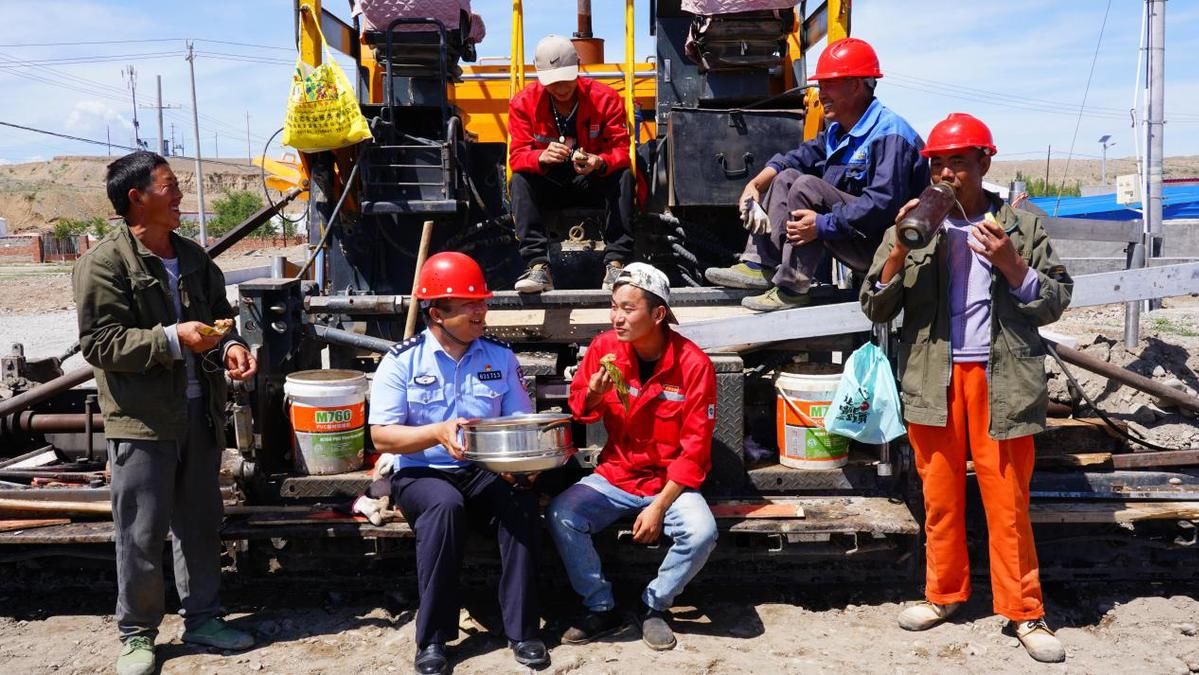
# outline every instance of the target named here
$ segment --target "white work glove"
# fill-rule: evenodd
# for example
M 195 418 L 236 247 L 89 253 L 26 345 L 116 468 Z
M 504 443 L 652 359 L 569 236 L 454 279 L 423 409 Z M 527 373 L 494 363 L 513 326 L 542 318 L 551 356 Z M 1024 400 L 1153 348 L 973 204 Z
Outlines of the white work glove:
M 743 225 L 746 230 L 755 235 L 761 235 L 768 234 L 771 230 L 769 218 L 767 213 L 756 200 L 747 198 L 742 203 L 740 211 Z
M 371 475 L 372 481 L 385 478 L 391 474 L 394 470 L 395 456 L 390 453 L 381 453 L 377 459 L 372 470 Z
M 377 499 L 373 499 L 366 496 L 361 496 L 354 503 L 352 507 L 352 513 L 364 515 L 372 525 L 379 526 L 392 519 L 394 513 L 390 508 L 390 499 L 386 496 Z

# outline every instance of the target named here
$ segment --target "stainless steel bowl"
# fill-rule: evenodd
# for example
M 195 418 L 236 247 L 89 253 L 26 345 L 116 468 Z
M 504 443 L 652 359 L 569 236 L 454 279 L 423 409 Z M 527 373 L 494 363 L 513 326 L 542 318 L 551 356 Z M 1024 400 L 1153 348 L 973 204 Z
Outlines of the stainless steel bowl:
M 564 414 L 542 413 L 509 416 L 474 420 L 463 425 L 464 454 L 467 459 L 478 463 L 495 472 L 523 473 L 548 470 L 562 466 L 576 451 L 571 438 L 570 416 Z

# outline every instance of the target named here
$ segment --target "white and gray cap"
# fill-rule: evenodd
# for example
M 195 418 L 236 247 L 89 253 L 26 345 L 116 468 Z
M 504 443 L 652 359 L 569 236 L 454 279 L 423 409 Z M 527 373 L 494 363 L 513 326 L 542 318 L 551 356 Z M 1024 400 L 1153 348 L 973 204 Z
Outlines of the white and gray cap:
M 661 299 L 666 306 L 668 323 L 679 324 L 670 306 L 670 284 L 667 275 L 655 267 L 646 263 L 634 262 L 623 267 L 613 284 L 614 291 L 622 285 L 628 284 L 654 295 Z
M 535 48 L 534 63 L 540 83 L 545 86 L 558 82 L 577 80 L 579 69 L 579 56 L 573 44 L 568 38 L 551 34 L 540 40 Z

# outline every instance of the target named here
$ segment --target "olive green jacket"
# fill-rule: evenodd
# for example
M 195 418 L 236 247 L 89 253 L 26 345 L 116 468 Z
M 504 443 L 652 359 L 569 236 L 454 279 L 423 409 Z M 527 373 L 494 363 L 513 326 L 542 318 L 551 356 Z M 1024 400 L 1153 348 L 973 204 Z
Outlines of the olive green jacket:
M 1011 439 L 1044 430 L 1048 398 L 1044 365 L 1045 349 L 1037 328 L 1057 320 L 1069 304 L 1073 282 L 1059 261 L 1038 216 L 1001 205 L 996 217 L 1021 255 L 1040 278 L 1039 297 L 1028 303 L 1019 302 L 999 270 L 992 270 L 991 344 L 987 371 L 990 412 L 989 433 L 994 439 Z M 908 422 L 932 426 L 947 425 L 948 391 L 952 363 L 949 300 L 948 239 L 940 232 L 928 246 L 908 252 L 902 272 L 880 289 L 877 283 L 894 243 L 895 229 L 890 228 L 877 251 L 860 295 L 863 312 L 876 323 L 891 321 L 903 310 L 898 359 L 904 417 Z M 998 206 L 998 196 L 990 195 Z
M 82 357 L 95 368 L 100 407 L 105 417 L 105 437 L 124 439 L 178 440 L 185 437 L 187 418 L 185 361 L 173 357 L 164 327 L 192 319 L 210 324 L 217 319 L 236 316 L 226 297 L 223 274 L 199 244 L 171 233 L 180 269 L 180 293 L 184 316 L 177 317 L 164 263 L 135 238 L 127 226 L 118 227 L 75 262 L 73 280 Z M 230 342 L 241 342 L 232 331 L 222 339 L 222 345 L 195 361 L 195 373 L 202 386 L 219 447 L 224 447 L 224 411 L 227 395 L 222 354 Z M 195 357 L 183 346 L 184 358 Z

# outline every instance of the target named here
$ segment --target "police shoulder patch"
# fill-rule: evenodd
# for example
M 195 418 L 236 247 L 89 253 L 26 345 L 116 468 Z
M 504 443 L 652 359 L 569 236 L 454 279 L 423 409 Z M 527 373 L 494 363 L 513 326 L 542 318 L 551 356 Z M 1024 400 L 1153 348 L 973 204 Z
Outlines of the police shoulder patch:
M 422 343 L 424 339 L 424 333 L 419 334 L 401 342 L 396 344 L 388 350 L 390 355 L 398 355 Z

